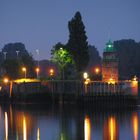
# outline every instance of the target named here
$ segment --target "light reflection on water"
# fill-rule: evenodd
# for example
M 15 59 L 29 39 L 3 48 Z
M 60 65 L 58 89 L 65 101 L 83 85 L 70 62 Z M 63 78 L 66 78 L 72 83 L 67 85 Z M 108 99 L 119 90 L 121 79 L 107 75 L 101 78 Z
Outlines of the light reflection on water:
M 71 106 L 62 107 L 62 106 L 57 107 L 51 106 L 52 107 L 36 106 L 27 106 L 29 105 L 24 106 L 14 105 L 16 106 L 8 105 L 0 105 L 0 139 L 7 140 L 45 140 L 43 139 L 52 140 L 96 140 L 139 140 L 140 136 L 139 124 L 140 110 L 131 110 L 107 111 L 99 111 L 100 109 L 95 111 L 91 109 L 92 110 L 79 109 L 75 107 Z

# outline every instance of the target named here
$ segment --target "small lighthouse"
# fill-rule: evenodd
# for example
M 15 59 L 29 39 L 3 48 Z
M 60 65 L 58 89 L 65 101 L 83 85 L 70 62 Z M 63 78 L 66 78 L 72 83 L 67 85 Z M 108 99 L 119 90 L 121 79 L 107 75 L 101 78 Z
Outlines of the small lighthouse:
M 104 82 L 108 82 L 113 83 L 118 81 L 118 61 L 117 52 L 113 45 L 113 43 L 109 40 L 106 44 L 106 46 L 103 53 L 102 69 L 102 81 Z

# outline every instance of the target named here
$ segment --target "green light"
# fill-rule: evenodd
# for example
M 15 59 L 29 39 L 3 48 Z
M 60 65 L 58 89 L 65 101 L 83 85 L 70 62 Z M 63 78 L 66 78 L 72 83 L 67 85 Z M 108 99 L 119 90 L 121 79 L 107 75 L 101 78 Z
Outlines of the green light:
M 110 48 L 113 46 L 110 44 L 107 46 Z

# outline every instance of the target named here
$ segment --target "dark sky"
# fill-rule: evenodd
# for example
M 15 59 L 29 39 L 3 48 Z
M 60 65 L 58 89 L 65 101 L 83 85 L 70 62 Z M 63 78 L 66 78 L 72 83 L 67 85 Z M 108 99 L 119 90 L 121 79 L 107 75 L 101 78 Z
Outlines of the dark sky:
M 127 39 L 131 38 L 137 40 L 135 41 L 140 41 L 140 0 L 0 0 L 0 48 L 2 48 L 5 44 L 9 43 L 20 42 L 24 43 L 28 51 L 32 53 L 36 60 L 37 56 L 35 50 L 39 48 L 39 55 L 40 59 L 50 59 L 50 48 L 58 42 L 66 43 L 68 39 L 69 34 L 67 26 L 68 22 L 74 15 L 76 11 L 80 11 L 85 25 L 89 44 L 95 45 L 102 55 L 102 53 L 105 44 L 110 37 L 112 41 L 122 39 Z

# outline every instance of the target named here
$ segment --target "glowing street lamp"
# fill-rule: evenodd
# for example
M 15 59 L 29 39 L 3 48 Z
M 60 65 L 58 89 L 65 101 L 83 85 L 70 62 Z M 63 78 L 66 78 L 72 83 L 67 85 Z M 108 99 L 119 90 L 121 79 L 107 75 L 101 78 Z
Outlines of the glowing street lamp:
M 4 78 L 3 81 L 6 85 L 9 81 L 9 79 L 8 78 Z
M 88 78 L 88 73 L 86 72 L 83 73 L 83 78 L 86 79 Z
M 54 69 L 52 67 L 49 72 L 50 76 L 53 76 L 54 74 Z
M 101 71 L 100 70 L 97 66 L 95 69 L 95 73 L 97 74 Z
M 39 78 L 39 74 L 40 70 L 38 66 L 35 70 L 36 70 L 37 78 L 38 79 Z
M 87 86 L 90 80 L 88 77 L 89 77 L 87 72 L 85 72 L 83 73 L 84 83 L 84 90 L 86 94 L 88 91 Z
M 22 70 L 24 72 L 24 76 L 26 79 L 26 70 L 27 72 L 26 67 L 23 67 Z

